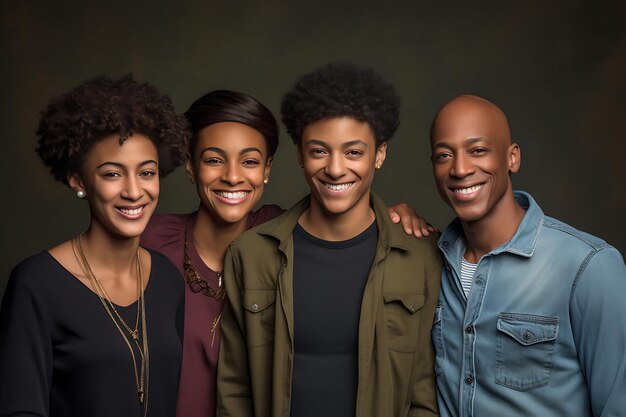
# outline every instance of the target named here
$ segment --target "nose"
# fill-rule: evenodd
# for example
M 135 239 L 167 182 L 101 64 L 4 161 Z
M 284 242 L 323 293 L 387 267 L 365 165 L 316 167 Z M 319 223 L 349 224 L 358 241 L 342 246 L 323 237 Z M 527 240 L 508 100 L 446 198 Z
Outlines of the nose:
M 462 153 L 460 153 L 455 156 L 451 171 L 450 172 L 451 175 L 459 178 L 463 178 L 470 175 L 474 172 L 474 167 L 470 160 L 467 156 Z
M 125 179 L 125 184 L 124 191 L 121 196 L 130 200 L 135 201 L 141 198 L 143 194 L 143 190 L 141 186 L 138 178 L 134 176 L 130 176 Z
M 235 185 L 241 183 L 242 181 L 241 167 L 237 161 L 226 162 L 222 175 L 222 180 L 230 185 Z
M 345 175 L 345 162 L 342 154 L 335 153 L 330 155 L 330 158 L 328 159 L 328 163 L 325 168 L 325 174 L 332 178 L 339 178 Z

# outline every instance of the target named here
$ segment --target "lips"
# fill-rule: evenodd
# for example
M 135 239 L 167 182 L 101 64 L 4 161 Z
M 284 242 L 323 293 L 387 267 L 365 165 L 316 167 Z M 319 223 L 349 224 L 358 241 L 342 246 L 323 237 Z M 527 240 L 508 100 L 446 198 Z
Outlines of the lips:
M 252 193 L 249 191 L 243 191 L 239 190 L 235 191 L 217 190 L 212 191 L 217 197 L 217 199 L 227 204 L 238 204 L 247 199 L 247 197 Z
M 347 190 L 353 186 L 354 182 L 350 182 L 335 184 L 328 183 L 323 181 L 320 181 L 325 187 L 326 188 L 332 191 L 339 192 L 341 192 Z
M 482 188 L 484 187 L 485 183 L 479 183 L 474 185 L 462 186 L 464 187 L 459 186 L 449 187 L 449 189 L 453 192 L 454 196 L 457 200 L 463 201 L 467 201 L 471 200 L 477 196 Z
M 124 217 L 128 219 L 133 220 L 141 218 L 145 210 L 146 205 L 139 206 L 134 206 L 116 207 L 116 210 Z

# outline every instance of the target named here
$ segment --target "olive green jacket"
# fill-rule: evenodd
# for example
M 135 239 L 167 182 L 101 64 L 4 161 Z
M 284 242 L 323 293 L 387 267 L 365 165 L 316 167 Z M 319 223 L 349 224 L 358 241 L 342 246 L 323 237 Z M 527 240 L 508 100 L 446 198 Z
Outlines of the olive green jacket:
M 441 260 L 436 244 L 437 236 L 419 239 L 406 235 L 400 226 L 391 222 L 383 202 L 377 196 L 371 195 L 378 229 L 378 242 L 375 256 L 363 295 L 359 326 L 358 361 L 358 387 L 355 407 L 357 417 L 437 416 L 435 388 L 434 353 L 431 341 L 431 329 L 440 286 Z M 245 233 L 232 244 L 227 253 L 224 272 L 227 300 L 221 321 L 221 344 L 218 365 L 218 417 L 290 417 L 291 379 L 294 356 L 293 263 L 293 245 L 292 232 L 302 212 L 308 207 L 310 199 L 306 197 L 282 215 Z

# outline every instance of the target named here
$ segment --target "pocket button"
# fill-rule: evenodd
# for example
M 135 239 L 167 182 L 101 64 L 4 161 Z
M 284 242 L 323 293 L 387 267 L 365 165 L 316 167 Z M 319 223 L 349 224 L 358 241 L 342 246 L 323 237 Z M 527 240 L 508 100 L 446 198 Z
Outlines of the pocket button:
M 257 311 L 258 309 L 258 304 L 254 303 L 256 304 L 252 304 L 251 306 L 251 310 L 253 311 Z

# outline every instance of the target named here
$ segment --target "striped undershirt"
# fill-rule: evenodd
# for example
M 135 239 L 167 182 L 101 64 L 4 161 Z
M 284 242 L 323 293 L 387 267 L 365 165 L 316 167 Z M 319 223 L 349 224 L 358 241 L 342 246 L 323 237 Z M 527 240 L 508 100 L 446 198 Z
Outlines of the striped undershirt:
M 478 264 L 471 263 L 467 261 L 464 257 L 461 257 L 461 263 L 460 278 L 462 287 L 465 294 L 466 298 L 469 297 L 469 293 L 472 285 L 473 280 Z

